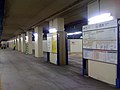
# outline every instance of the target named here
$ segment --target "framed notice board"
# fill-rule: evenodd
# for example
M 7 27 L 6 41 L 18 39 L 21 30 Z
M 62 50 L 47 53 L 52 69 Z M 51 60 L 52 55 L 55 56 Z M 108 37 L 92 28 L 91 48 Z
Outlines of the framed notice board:
M 85 75 L 87 74 L 85 72 L 87 67 L 86 64 L 87 66 L 87 60 L 90 60 L 103 63 L 112 64 L 116 65 L 117 69 L 116 69 L 117 74 L 115 75 L 117 75 L 116 82 L 116 87 L 119 87 L 120 89 L 120 19 L 117 19 L 113 20 L 101 23 L 89 25 L 83 26 L 83 55 L 83 69 L 82 74 Z
M 92 60 L 101 61 L 106 63 L 117 64 L 117 40 L 118 42 L 117 37 L 118 36 L 117 33 L 118 33 L 117 20 L 113 20 L 113 21 L 106 22 L 98 24 L 89 25 L 85 26 L 83 26 L 83 58 Z

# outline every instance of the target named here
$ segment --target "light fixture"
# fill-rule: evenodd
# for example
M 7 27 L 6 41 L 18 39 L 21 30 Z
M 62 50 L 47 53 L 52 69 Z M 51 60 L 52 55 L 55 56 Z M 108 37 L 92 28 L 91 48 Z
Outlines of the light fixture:
M 53 35 L 53 38 L 57 38 L 57 35 Z
M 57 32 L 56 28 L 51 28 L 50 30 L 49 28 L 49 33 L 53 33 Z
M 101 14 L 88 19 L 88 24 L 94 24 L 103 22 L 113 20 L 114 19 L 112 15 L 111 17 L 111 13 L 103 13 L 105 14 Z
M 27 42 L 28 40 L 28 36 L 25 36 L 26 40 Z
M 84 36 L 79 37 L 82 39 L 83 37 Z
M 38 37 L 38 33 L 34 33 L 34 37 Z
M 69 33 L 66 35 L 70 36 L 68 35 L 75 35 L 83 33 L 80 31 L 80 32 Z
M 34 33 L 34 35 L 35 41 L 38 41 L 38 33 Z

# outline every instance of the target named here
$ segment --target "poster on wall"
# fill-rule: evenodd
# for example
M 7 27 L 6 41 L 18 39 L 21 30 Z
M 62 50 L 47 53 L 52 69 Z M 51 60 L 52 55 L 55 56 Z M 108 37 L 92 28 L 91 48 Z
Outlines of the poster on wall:
M 94 56 L 93 60 L 104 61 L 106 60 L 106 51 L 104 50 L 94 50 Z
M 114 51 L 110 50 L 112 51 L 104 50 L 92 50 L 84 49 L 83 52 L 83 57 L 86 59 L 97 61 L 105 62 L 110 63 L 117 64 L 117 51 L 113 50 Z
M 117 35 L 117 28 L 116 27 L 114 28 L 110 28 L 98 30 L 96 32 L 96 40 L 104 40 L 106 41 L 109 40 L 107 41 L 111 40 L 109 41 L 114 40 L 114 42 L 117 38 L 116 39 Z
M 52 37 L 52 53 L 57 53 L 57 33 L 54 33 Z
M 57 64 L 57 54 L 54 53 L 50 53 L 50 62 L 54 64 Z
M 84 58 L 89 59 L 93 59 L 93 57 L 94 53 L 93 55 L 94 51 L 92 50 L 86 50 L 88 49 L 85 50 L 84 48 L 83 53 Z
M 88 31 L 83 33 L 83 48 L 93 49 L 97 49 L 110 50 L 117 50 L 117 28 L 108 28 L 110 29 L 105 29 L 92 31 Z
M 52 37 L 53 36 L 49 35 L 47 37 L 47 52 L 52 52 Z
M 106 56 L 106 62 L 117 64 L 117 51 L 107 51 Z

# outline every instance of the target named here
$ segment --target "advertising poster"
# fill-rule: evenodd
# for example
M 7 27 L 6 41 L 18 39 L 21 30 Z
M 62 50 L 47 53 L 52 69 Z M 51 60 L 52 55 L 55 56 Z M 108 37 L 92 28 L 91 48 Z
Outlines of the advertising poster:
M 106 59 L 106 51 L 102 50 L 95 50 L 94 53 L 94 60 L 103 61 L 107 60 Z
M 47 50 L 48 52 L 52 52 L 52 37 L 47 37 Z
M 85 52 L 83 54 L 84 58 L 89 59 L 93 59 L 94 52 L 92 51 L 94 50 L 85 50 L 84 48 L 83 52 Z
M 106 54 L 106 62 L 117 64 L 117 52 L 115 51 L 108 51 Z
M 52 37 L 52 51 L 53 53 L 57 53 L 57 34 L 55 32 Z

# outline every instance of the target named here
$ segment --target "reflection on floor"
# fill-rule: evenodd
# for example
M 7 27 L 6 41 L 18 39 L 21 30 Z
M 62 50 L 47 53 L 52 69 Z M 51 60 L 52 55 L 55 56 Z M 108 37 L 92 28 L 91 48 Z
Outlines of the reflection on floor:
M 82 69 L 82 53 L 69 53 L 68 58 L 69 64 L 76 67 L 81 67 Z
M 113 87 L 112 87 L 109 85 L 93 79 L 88 77 L 83 77 L 81 74 L 81 67 L 77 68 L 70 64 L 71 65 L 61 66 L 57 66 L 46 62 L 46 58 L 36 58 L 32 55 L 26 55 L 20 52 L 11 50 L 9 49 L 5 49 L 7 50 L 0 50 L 0 70 L 2 85 L 2 90 L 117 90 Z

